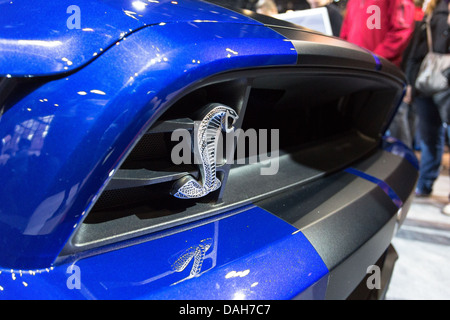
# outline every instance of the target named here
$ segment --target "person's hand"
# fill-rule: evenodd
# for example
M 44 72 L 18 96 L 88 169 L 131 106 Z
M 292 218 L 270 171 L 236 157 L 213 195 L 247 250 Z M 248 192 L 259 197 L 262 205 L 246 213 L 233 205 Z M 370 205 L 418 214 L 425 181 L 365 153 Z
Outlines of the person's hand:
M 412 100 L 412 89 L 411 85 L 408 85 L 406 89 L 406 91 L 405 95 L 403 99 L 403 103 L 404 102 L 407 104 L 411 104 Z

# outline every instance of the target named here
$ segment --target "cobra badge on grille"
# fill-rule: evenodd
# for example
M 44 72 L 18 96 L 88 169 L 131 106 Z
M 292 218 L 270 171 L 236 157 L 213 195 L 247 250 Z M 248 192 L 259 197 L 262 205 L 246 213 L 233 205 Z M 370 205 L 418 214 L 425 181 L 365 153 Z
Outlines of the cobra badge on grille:
M 191 175 L 185 176 L 176 182 L 173 188 L 172 194 L 176 197 L 182 199 L 189 199 L 202 198 L 210 193 L 219 189 L 221 185 L 221 181 L 216 177 L 217 150 L 219 137 L 222 131 L 229 133 L 235 130 L 233 125 L 238 118 L 237 114 L 232 108 L 218 104 L 212 104 L 211 109 L 201 121 L 198 126 L 198 128 L 194 134 L 196 141 L 194 149 L 194 156 L 199 159 L 200 181 L 195 180 Z

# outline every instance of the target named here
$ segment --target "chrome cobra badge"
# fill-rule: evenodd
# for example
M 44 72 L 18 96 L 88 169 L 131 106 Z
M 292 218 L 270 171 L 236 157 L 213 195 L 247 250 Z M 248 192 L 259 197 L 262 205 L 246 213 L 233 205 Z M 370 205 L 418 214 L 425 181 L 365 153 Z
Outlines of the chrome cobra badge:
M 195 180 L 192 176 L 189 175 L 177 181 L 174 186 L 172 193 L 175 197 L 182 199 L 191 199 L 203 197 L 220 188 L 222 182 L 216 177 L 217 149 L 219 136 L 222 131 L 229 133 L 234 131 L 233 125 L 238 118 L 237 114 L 232 108 L 217 104 L 207 114 L 199 124 L 196 134 L 195 139 L 197 139 L 194 150 L 195 157 L 199 159 L 200 181 Z

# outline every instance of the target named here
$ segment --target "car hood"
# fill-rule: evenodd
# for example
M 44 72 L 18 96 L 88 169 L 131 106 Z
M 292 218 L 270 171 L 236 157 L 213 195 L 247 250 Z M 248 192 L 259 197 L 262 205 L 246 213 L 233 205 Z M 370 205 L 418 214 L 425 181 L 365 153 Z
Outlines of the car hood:
M 147 26 L 164 23 L 197 22 L 213 22 L 260 24 L 256 21 L 234 12 L 211 4 L 193 0 L 80 0 L 61 0 L 57 1 L 37 0 L 0 0 L 0 76 L 17 77 L 48 76 L 73 71 L 88 63 L 120 40 L 124 39 L 132 33 Z

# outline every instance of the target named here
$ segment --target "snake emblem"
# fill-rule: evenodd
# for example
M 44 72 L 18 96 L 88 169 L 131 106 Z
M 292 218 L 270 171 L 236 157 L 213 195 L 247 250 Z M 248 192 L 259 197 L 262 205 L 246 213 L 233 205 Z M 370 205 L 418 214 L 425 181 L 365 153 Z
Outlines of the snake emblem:
M 221 181 L 216 177 L 217 149 L 219 136 L 222 131 L 229 133 L 234 131 L 234 124 L 238 118 L 237 113 L 232 108 L 218 104 L 213 104 L 209 107 L 212 108 L 206 115 L 199 124 L 196 135 L 197 145 L 194 149 L 194 154 L 199 160 L 200 177 L 200 181 L 195 180 L 191 175 L 186 176 L 178 180 L 175 184 L 173 188 L 172 194 L 179 199 L 193 199 L 203 197 L 214 191 L 218 190 L 221 186 Z

